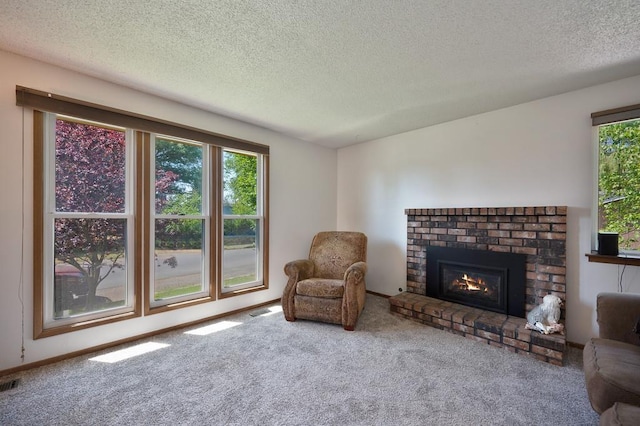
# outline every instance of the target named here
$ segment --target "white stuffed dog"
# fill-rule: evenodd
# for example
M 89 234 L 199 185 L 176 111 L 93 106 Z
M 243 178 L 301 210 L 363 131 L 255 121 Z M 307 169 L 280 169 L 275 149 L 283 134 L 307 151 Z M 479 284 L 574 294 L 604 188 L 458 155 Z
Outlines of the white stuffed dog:
M 560 320 L 562 300 L 557 296 L 549 294 L 543 297 L 543 303 L 537 306 L 527 314 L 527 323 L 525 328 L 539 331 L 540 333 L 547 334 L 556 332 L 561 333 L 564 331 L 564 326 L 558 322 Z

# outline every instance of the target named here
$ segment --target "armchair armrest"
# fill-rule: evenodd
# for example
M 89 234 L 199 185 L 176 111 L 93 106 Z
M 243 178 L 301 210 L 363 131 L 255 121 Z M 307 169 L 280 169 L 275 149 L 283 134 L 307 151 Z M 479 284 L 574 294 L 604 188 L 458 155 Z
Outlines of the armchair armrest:
M 359 315 L 364 307 L 366 292 L 365 276 L 367 269 L 367 264 L 362 261 L 353 264 L 345 271 L 344 278 L 344 291 L 342 311 L 342 323 L 345 330 L 353 331 Z
M 640 345 L 640 294 L 620 293 L 600 293 L 597 297 L 597 320 L 599 328 L 599 336 L 602 338 L 615 340 Z
M 357 262 L 352 265 L 346 270 L 344 275 L 345 285 L 353 284 L 357 284 L 364 281 L 364 278 L 367 271 L 367 266 L 366 262 Z
M 313 276 L 314 268 L 313 262 L 307 259 L 299 259 L 287 263 L 284 268 L 284 272 L 289 278 L 296 277 L 298 281 L 310 278 Z
M 288 278 L 287 283 L 283 292 L 282 301 L 283 312 L 287 321 L 295 321 L 294 296 L 297 282 L 301 280 L 307 279 L 312 277 L 314 272 L 315 267 L 312 261 L 307 259 L 299 259 L 287 263 L 284 268 L 284 271 Z

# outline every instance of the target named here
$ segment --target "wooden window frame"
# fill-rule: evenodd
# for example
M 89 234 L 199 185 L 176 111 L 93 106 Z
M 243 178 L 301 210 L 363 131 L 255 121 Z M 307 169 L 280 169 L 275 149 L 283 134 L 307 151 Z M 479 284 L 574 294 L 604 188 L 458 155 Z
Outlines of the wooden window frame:
M 16 105 L 33 109 L 34 149 L 34 252 L 34 320 L 33 331 L 34 339 L 52 336 L 96 326 L 172 310 L 256 291 L 268 290 L 269 223 L 269 146 L 218 134 L 170 122 L 25 87 L 16 86 Z M 46 328 L 43 308 L 44 272 L 43 256 L 44 208 L 45 187 L 43 177 L 45 162 L 44 154 L 45 134 L 44 130 L 45 112 L 76 117 L 82 119 L 133 129 L 134 133 L 134 156 L 135 168 L 134 221 L 134 301 L 132 311 L 74 323 Z M 149 301 L 144 299 L 149 293 L 149 262 L 143 258 L 149 253 L 149 199 L 146 194 L 151 183 L 149 150 L 151 133 L 157 133 L 200 142 L 212 145 L 211 149 L 210 220 L 210 249 L 209 296 L 151 308 Z M 262 239 L 263 243 L 262 260 L 262 284 L 254 287 L 222 292 L 222 250 L 220 242 L 223 236 L 222 191 L 222 167 L 216 166 L 221 164 L 223 148 L 252 152 L 261 155 L 263 163 L 262 178 Z
M 599 139 L 597 135 L 597 131 L 594 130 L 595 139 L 594 158 L 594 168 L 595 172 L 594 183 L 594 196 L 592 217 L 594 218 L 592 236 L 592 252 L 584 254 L 590 262 L 615 264 L 624 265 L 640 265 L 640 252 L 624 252 L 616 256 L 604 255 L 598 254 L 597 249 L 597 238 L 599 222 L 598 213 L 599 215 L 598 194 L 600 161 L 599 154 Z M 600 126 L 624 121 L 640 119 L 640 104 L 626 106 L 595 112 L 591 114 L 592 127 L 596 129 Z

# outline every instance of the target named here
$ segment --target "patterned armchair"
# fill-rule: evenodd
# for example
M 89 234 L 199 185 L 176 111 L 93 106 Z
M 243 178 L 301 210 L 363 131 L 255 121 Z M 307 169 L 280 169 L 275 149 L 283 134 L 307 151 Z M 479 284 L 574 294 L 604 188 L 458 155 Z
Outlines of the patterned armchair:
M 289 279 L 282 296 L 282 305 L 286 321 L 294 321 L 298 319 L 314 320 L 342 325 L 345 330 L 353 331 L 359 316 L 364 307 L 366 291 L 365 283 L 367 243 L 367 235 L 357 232 L 320 232 L 313 238 L 308 259 L 296 260 L 286 264 L 284 270 Z

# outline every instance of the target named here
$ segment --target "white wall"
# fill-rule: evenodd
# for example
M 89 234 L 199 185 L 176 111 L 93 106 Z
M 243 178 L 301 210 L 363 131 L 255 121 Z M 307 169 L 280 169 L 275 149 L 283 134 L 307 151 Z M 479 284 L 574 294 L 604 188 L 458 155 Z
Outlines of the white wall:
M 391 296 L 406 287 L 406 208 L 484 207 L 568 205 L 567 262 L 567 337 L 570 342 L 582 344 L 597 333 L 595 318 L 595 300 L 598 292 L 615 291 L 623 267 L 588 262 L 584 254 L 591 250 L 592 225 L 591 212 L 594 178 L 594 142 L 590 117 L 591 112 L 640 103 L 640 76 L 622 80 L 422 129 L 338 150 L 338 229 L 359 229 L 369 235 L 369 248 L 367 286 L 371 290 Z M 624 291 L 640 292 L 640 275 L 637 267 L 627 267 L 623 276 Z
M 19 56 L 0 51 L 0 143 L 3 152 L 0 158 L 0 272 L 0 371 L 91 347 L 279 298 L 286 282 L 282 267 L 287 261 L 307 256 L 311 238 L 317 231 L 336 229 L 337 152 L 275 133 L 267 130 L 149 95 Z M 33 316 L 32 229 L 32 113 L 16 106 L 15 91 L 16 84 L 129 111 L 265 144 L 270 146 L 270 235 L 269 290 L 257 292 L 170 312 L 37 340 L 32 339 Z M 24 362 L 20 358 L 23 337 L 25 350 Z

